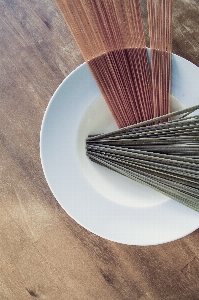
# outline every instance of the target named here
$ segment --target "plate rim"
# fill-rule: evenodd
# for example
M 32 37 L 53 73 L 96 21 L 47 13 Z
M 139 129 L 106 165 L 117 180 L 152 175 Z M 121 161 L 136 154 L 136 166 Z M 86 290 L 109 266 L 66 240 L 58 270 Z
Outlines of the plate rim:
M 68 75 L 57 88 L 54 93 L 49 102 L 44 114 L 41 127 L 40 136 L 40 156 L 42 167 L 44 174 L 46 180 L 50 188 L 50 189 L 54 196 L 62 207 L 66 212 L 68 214 L 78 223 L 85 228 L 95 234 L 101 237 L 115 242 L 132 245 L 146 246 L 151 245 L 155 245 L 170 242 L 181 238 L 191 233 L 196 230 L 199 226 L 199 220 L 198 218 L 198 223 L 191 229 L 176 238 L 171 239 L 165 238 L 161 240 L 149 243 L 145 243 L 140 241 L 139 243 L 135 243 L 129 238 L 123 239 L 125 240 L 115 238 L 111 239 L 110 233 L 107 237 L 104 233 L 103 237 L 98 231 L 97 233 L 96 227 L 94 228 L 93 229 L 79 221 L 78 218 L 73 215 L 69 212 L 67 210 L 65 206 L 60 199 L 57 199 L 57 192 L 56 194 L 55 190 L 54 186 L 53 188 L 51 183 L 48 179 L 48 175 L 46 174 L 46 170 L 44 160 L 44 156 L 43 158 L 44 152 L 42 151 L 43 147 L 43 138 L 45 126 L 47 118 L 48 115 L 53 102 L 56 102 L 56 99 L 57 95 L 62 87 L 76 74 L 83 69 L 87 68 L 87 72 L 89 70 L 87 65 L 85 62 L 79 66 Z M 177 55 L 173 54 L 172 53 L 172 57 L 178 60 L 182 60 L 190 64 L 195 67 L 199 70 L 199 68 L 195 65 L 187 60 Z M 153 205 L 152 207 L 140 208 L 132 208 L 137 211 L 142 210 L 146 210 L 154 208 Z M 160 207 L 157 207 L 164 205 L 164 203 L 156 204 L 157 212 Z M 119 205 L 119 204 L 112 202 L 115 205 Z M 182 208 L 183 212 L 184 214 L 184 208 L 183 210 Z M 173 203 L 173 200 L 169 200 L 172 201 Z M 176 207 L 176 205 L 173 206 Z

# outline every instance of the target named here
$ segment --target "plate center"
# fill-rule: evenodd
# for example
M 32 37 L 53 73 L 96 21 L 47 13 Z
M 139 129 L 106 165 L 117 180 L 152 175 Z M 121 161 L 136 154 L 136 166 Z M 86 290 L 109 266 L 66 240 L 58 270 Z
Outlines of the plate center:
M 117 173 L 95 163 L 89 160 L 89 159 L 86 155 L 85 142 L 88 135 L 93 134 L 106 133 L 117 129 L 118 128 L 109 110 L 103 97 L 101 95 L 89 106 L 82 117 L 78 130 L 77 137 L 77 149 L 79 162 L 83 173 L 89 182 L 96 190 L 98 192 L 109 200 L 125 206 L 138 207 L 144 207 L 153 206 L 169 200 L 168 197 L 150 188 Z M 175 98 L 171 95 L 171 111 L 175 111 L 183 108 L 183 105 Z

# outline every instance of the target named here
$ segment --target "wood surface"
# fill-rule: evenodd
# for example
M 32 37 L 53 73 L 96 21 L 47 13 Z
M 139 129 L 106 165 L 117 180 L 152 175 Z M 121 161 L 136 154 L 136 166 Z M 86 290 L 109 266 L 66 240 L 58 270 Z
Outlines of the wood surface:
M 84 61 L 60 13 L 53 0 L 0 0 L 0 300 L 27 300 L 31 299 L 66 300 L 99 300 L 146 300 L 151 299 L 164 300 L 199 300 L 199 230 L 179 240 L 161 245 L 144 247 L 123 245 L 103 239 L 87 231 L 70 218 L 53 196 L 46 182 L 41 166 L 39 150 L 40 127 L 45 110 L 54 91 L 68 74 Z M 182 56 L 199 66 L 199 0 L 174 0 L 173 29 L 173 52 Z M 146 1 L 142 0 L 143 15 L 146 21 Z

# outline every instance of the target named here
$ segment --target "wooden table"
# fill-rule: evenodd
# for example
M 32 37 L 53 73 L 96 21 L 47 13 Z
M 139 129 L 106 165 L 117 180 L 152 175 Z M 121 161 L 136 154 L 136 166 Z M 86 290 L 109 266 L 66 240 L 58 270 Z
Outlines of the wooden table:
M 162 245 L 145 247 L 124 245 L 108 241 L 87 231 L 71 219 L 54 198 L 45 180 L 41 165 L 39 150 L 40 127 L 45 110 L 54 91 L 68 74 L 84 61 L 53 0 L 0 0 L 0 158 L 0 296 L 0 300 L 26 300 L 30 299 L 67 300 L 84 300 L 153 299 L 195 300 L 199 298 L 199 230 L 179 240 Z M 173 33 L 173 52 L 182 56 L 199 66 L 199 0 L 174 0 Z M 146 20 L 146 1 L 142 0 L 143 16 Z

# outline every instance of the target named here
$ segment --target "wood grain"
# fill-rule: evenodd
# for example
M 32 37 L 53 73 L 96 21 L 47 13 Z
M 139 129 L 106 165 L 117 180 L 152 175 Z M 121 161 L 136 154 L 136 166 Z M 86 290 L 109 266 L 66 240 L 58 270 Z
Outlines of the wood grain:
M 169 299 L 192 300 L 199 299 L 199 230 L 177 241 L 157 246 L 143 247 L 122 245 L 101 238 L 87 231 L 70 218 L 60 206 L 51 193 L 43 175 L 39 154 L 39 138 L 41 122 L 48 103 L 55 90 L 65 77 L 84 61 L 54 2 L 50 0 L 31 0 L 27 1 L 17 0 L 0 0 L 0 163 L 0 300 L 44 299 L 53 300 L 70 299 L 90 300 L 94 299 L 105 300 L 112 299 L 171 300 Z M 199 4 L 197 0 L 174 0 L 173 34 L 173 52 L 184 57 L 199 66 Z M 143 14 L 146 21 L 146 1 L 141 0 Z

